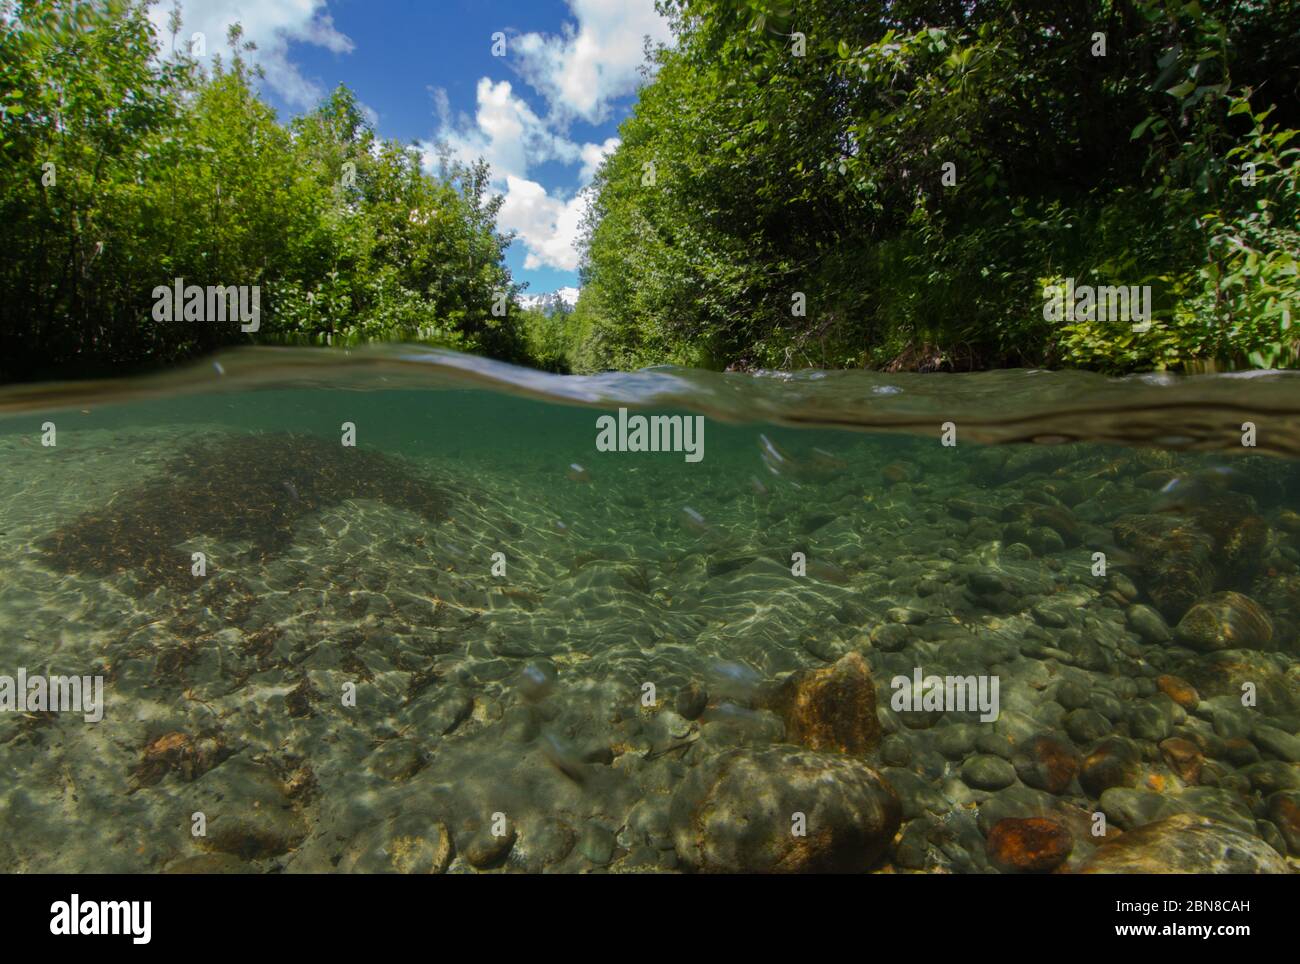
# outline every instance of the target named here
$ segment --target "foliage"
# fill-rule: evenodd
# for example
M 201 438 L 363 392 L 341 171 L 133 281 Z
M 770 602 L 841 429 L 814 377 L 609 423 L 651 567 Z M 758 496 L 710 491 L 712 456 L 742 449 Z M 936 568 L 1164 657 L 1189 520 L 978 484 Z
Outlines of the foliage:
M 620 130 L 621 144 L 597 174 L 585 239 L 583 302 L 602 306 L 586 315 L 582 368 L 658 363 L 787 367 L 910 364 L 974 367 L 994 364 L 1083 365 L 1109 370 L 1295 364 L 1298 341 L 1288 319 L 1297 294 L 1296 130 L 1300 125 L 1300 10 L 1283 0 L 1247 4 L 1174 0 L 977 4 L 924 0 L 664 0 L 660 8 L 673 15 L 676 45 L 654 52 L 656 73 Z M 1151 285 L 1155 310 L 1149 329 L 1122 321 L 1045 322 L 1043 285 L 1067 276 L 1088 285 Z M 1242 183 L 1246 163 L 1254 164 L 1254 184 Z
M 174 12 L 170 42 L 156 37 L 143 2 L 120 0 L 78 4 L 67 0 L 0 0 L 0 290 L 5 312 L 0 378 L 22 378 L 119 370 L 158 364 L 249 338 L 234 324 L 154 321 L 154 288 L 182 277 L 186 284 L 260 286 L 262 315 L 259 339 L 334 345 L 389 338 L 430 340 L 511 360 L 523 359 L 524 343 L 512 297 L 519 291 L 501 260 L 511 239 L 495 228 L 501 198 L 489 197 L 486 165 L 458 166 L 444 156 L 436 176 L 423 171 L 418 150 L 376 137 L 353 94 L 341 86 L 311 113 L 283 125 L 253 90 L 257 78 L 243 57 L 250 48 L 236 27 L 228 38 L 229 52 L 205 65 L 180 42 L 181 20 Z

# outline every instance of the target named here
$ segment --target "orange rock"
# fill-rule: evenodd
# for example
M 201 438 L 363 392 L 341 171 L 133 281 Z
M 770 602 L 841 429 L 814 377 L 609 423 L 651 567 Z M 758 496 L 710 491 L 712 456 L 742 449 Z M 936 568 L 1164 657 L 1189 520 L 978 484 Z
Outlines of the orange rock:
M 1194 710 L 1200 701 L 1200 697 L 1195 688 L 1189 683 L 1178 677 L 1170 675 L 1162 675 L 1157 677 L 1155 682 L 1158 688 L 1180 706 L 1189 711 Z
M 1047 818 L 1033 817 L 1029 818 L 1005 818 L 992 827 L 987 838 L 987 852 L 992 862 L 1003 871 L 1038 873 L 1048 873 L 1065 862 L 1073 849 L 1073 839 L 1068 830 L 1058 822 Z
M 874 687 L 867 663 L 860 653 L 852 651 L 830 667 L 796 672 L 785 680 L 772 701 L 772 709 L 785 720 L 787 740 L 811 749 L 861 755 L 867 753 L 878 744 L 881 735 L 876 710 Z
M 1198 747 L 1190 741 L 1179 737 L 1172 737 L 1160 742 L 1159 747 L 1164 758 L 1170 767 L 1185 783 L 1194 784 L 1198 782 L 1204 759 Z
M 1017 772 L 1023 782 L 1030 786 L 1054 794 L 1066 793 L 1079 769 L 1079 757 L 1072 747 L 1050 736 L 1038 736 L 1029 742 L 1022 757 L 1018 757 L 1015 761 Z

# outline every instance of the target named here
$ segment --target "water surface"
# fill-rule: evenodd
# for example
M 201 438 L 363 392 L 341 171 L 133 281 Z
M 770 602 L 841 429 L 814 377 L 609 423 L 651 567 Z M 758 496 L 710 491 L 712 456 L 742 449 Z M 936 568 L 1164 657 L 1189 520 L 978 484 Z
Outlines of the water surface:
M 1116 379 L 1081 373 L 890 376 L 857 372 L 718 374 L 669 369 L 564 379 L 443 352 L 407 348 L 357 352 L 235 351 L 158 378 L 0 390 L 0 675 L 103 677 L 103 720 L 50 708 L 0 711 L 0 868 L 11 871 L 760 871 L 1287 870 L 1299 846 L 1300 395 L 1294 375 Z M 596 451 L 597 418 L 629 412 L 704 418 L 704 454 Z M 974 707 L 898 708 L 899 678 L 997 680 L 996 720 Z

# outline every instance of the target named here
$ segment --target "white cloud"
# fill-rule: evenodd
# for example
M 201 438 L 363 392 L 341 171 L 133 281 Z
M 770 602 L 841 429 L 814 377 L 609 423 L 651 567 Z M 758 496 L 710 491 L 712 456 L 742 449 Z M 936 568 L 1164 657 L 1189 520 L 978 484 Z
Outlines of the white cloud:
M 579 186 L 586 187 L 603 158 L 615 149 L 620 141 L 614 136 L 601 143 L 577 144 L 556 133 L 513 91 L 510 82 L 481 78 L 477 86 L 475 117 L 452 118 L 445 91 L 434 89 L 431 93 L 440 128 L 436 143 L 421 144 L 426 170 L 437 164 L 437 142 L 445 143 L 455 159 L 468 163 L 482 156 L 491 166 L 493 187 L 505 197 L 497 220 L 504 230 L 516 232 L 526 249 L 524 268 L 531 270 L 544 266 L 571 271 L 578 267 L 577 237 L 589 200 L 580 192 L 567 198 L 560 188 L 550 191 L 528 176 L 533 166 L 555 160 L 567 165 L 579 164 Z
M 447 143 L 456 158 L 466 162 L 482 157 L 491 165 L 493 181 L 501 186 L 509 176 L 524 177 L 532 165 L 554 160 L 575 164 L 581 157 L 580 147 L 564 137 L 553 133 L 525 102 L 513 93 L 512 85 L 507 81 L 495 83 L 485 77 L 479 80 L 476 91 L 477 108 L 473 120 L 463 116 L 455 123 L 447 115 L 445 92 L 435 91 L 435 108 L 444 116 L 437 140 Z M 425 145 L 426 158 L 430 156 L 431 146 Z
M 527 248 L 524 264 L 526 271 L 546 266 L 568 271 L 576 270 L 579 263 L 577 243 L 581 222 L 589 202 L 586 194 L 580 193 L 567 201 L 551 196 L 542 185 L 534 181 L 509 176 L 507 180 L 505 199 L 499 214 L 499 221 L 504 229 L 516 231 Z
M 325 93 L 318 83 L 305 77 L 289 59 L 290 42 L 312 44 L 340 54 L 353 51 L 353 41 L 336 29 L 327 8 L 327 0 L 181 0 L 183 27 L 176 41 L 180 47 L 197 32 L 204 34 L 207 61 L 214 53 L 228 54 L 225 44 L 228 27 L 237 22 L 243 26 L 245 40 L 256 42 L 258 49 L 244 56 L 264 69 L 268 86 L 292 106 L 302 108 L 314 106 Z M 164 1 L 151 8 L 150 15 L 166 50 L 171 46 L 168 24 L 172 3 Z
M 580 175 L 580 179 L 585 186 L 590 182 L 603 160 L 617 148 L 621 142 L 618 137 L 610 137 L 601 144 L 588 143 L 583 145 L 581 149 L 581 155 L 582 165 Z
M 634 92 L 640 79 L 638 69 L 644 59 L 644 37 L 650 36 L 652 43 L 667 42 L 672 38 L 668 22 L 656 12 L 653 0 L 567 0 L 578 25 L 566 24 L 561 35 L 528 33 L 512 39 L 510 50 L 519 54 L 521 72 L 528 83 L 546 97 L 552 112 L 561 122 L 577 117 L 592 123 L 601 123 L 607 116 L 610 100 Z

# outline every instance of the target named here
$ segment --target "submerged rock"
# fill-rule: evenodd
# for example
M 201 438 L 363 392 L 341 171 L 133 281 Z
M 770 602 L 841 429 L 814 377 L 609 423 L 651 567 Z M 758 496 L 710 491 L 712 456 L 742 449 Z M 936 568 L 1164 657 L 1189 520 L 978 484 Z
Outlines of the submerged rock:
M 452 836 L 444 823 L 416 813 L 405 813 L 363 831 L 353 839 L 343 853 L 338 868 L 343 873 L 439 874 L 446 870 L 453 856 Z
M 1078 754 L 1067 744 L 1050 736 L 1042 735 L 1026 743 L 1022 752 L 1013 759 L 1017 774 L 1025 785 L 1057 795 L 1067 792 L 1080 767 Z
M 1289 873 L 1289 868 L 1281 856 L 1263 840 L 1231 825 L 1190 814 L 1179 814 L 1131 831 L 1102 845 L 1081 866 L 1078 872 L 1091 874 L 1112 873 L 1183 874 L 1216 873 L 1244 874 Z
M 1269 819 L 1278 829 L 1286 845 L 1288 852 L 1293 856 L 1300 856 L 1300 791 L 1284 790 L 1272 794 L 1267 801 L 1267 811 Z
M 1065 827 L 1050 818 L 1004 818 L 994 825 L 987 838 L 987 853 L 993 864 L 1003 871 L 1039 873 L 1048 872 L 1065 862 L 1073 848 L 1073 838 Z
M 1141 562 L 1144 587 L 1155 606 L 1166 619 L 1177 620 L 1199 599 L 1212 592 L 1215 586 L 1215 573 L 1212 561 L 1214 540 L 1191 522 L 1163 515 L 1128 515 L 1115 521 L 1112 533 L 1119 547 L 1135 554 Z
M 863 755 L 879 744 L 881 734 L 876 709 L 874 685 L 865 659 L 855 651 L 847 654 L 830 667 L 796 672 L 786 679 L 773 698 L 771 708 L 785 721 L 787 739 L 810 749 Z
M 1139 753 L 1131 741 L 1113 736 L 1103 741 L 1083 760 L 1079 774 L 1080 783 L 1089 796 L 1098 797 L 1108 788 L 1133 786 L 1138 780 L 1141 760 Z
M 1167 695 L 1177 704 L 1187 711 L 1195 710 L 1200 701 L 1200 696 L 1192 685 L 1179 677 L 1167 674 L 1163 674 L 1157 677 L 1155 681 L 1158 689 Z
M 989 754 L 978 754 L 969 758 L 962 767 L 961 774 L 966 784 L 977 789 L 992 791 L 999 790 L 1011 785 L 1016 779 L 1016 771 L 1011 763 L 997 756 Z
M 295 806 L 282 780 L 269 766 L 236 756 L 194 782 L 186 805 L 190 812 L 204 812 L 207 821 L 206 836 L 196 838 L 196 842 L 205 849 L 251 859 L 280 855 L 296 847 L 307 834 L 307 825 Z
M 868 870 L 889 846 L 901 820 L 901 803 L 888 783 L 869 766 L 839 754 L 814 752 L 781 745 L 730 750 L 706 759 L 690 773 L 673 798 L 670 814 L 671 834 L 678 856 L 692 868 L 707 872 L 758 873 L 858 872 Z M 805 835 L 796 834 L 800 814 Z
M 1170 630 L 1163 617 L 1154 609 L 1141 603 L 1129 607 L 1126 613 L 1126 620 L 1129 627 L 1144 641 L 1150 643 L 1160 643 L 1167 642 L 1171 637 Z
M 1159 748 L 1165 761 L 1174 772 L 1187 784 L 1196 784 L 1199 780 L 1201 770 L 1204 764 L 1204 758 L 1197 746 L 1190 741 L 1179 737 L 1171 737 L 1159 743 Z
M 1300 689 L 1274 656 L 1257 650 L 1235 649 L 1215 652 L 1201 656 L 1181 670 L 1182 675 L 1198 690 L 1202 698 L 1226 697 L 1239 707 L 1244 687 L 1249 686 L 1256 696 L 1258 709 L 1270 716 L 1300 712 Z
M 1227 591 L 1210 596 L 1189 608 L 1176 627 L 1175 636 L 1178 642 L 1199 652 L 1211 652 L 1229 649 L 1264 649 L 1273 639 L 1272 621 L 1262 607 L 1248 596 L 1232 591 Z

